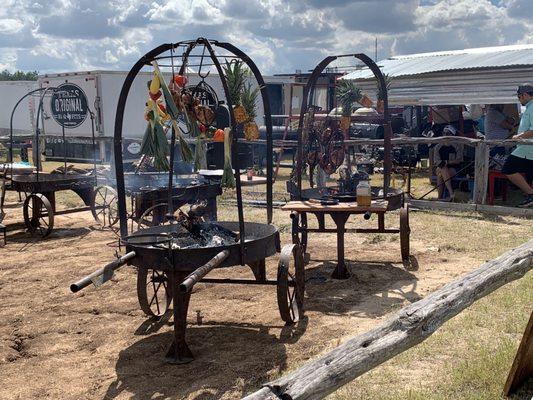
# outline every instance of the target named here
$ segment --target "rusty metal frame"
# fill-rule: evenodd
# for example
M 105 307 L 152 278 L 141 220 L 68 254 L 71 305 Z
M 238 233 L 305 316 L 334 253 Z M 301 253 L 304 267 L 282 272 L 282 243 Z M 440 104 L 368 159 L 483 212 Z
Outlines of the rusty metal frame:
M 384 77 L 381 71 L 375 62 L 369 57 L 362 53 L 356 53 L 354 54 L 346 54 L 326 57 L 318 64 L 312 72 L 304 89 L 297 134 L 298 134 L 297 161 L 296 169 L 297 185 L 297 199 L 301 201 L 302 179 L 303 153 L 303 147 L 302 136 L 304 117 L 309 108 L 310 104 L 318 78 L 330 63 L 340 58 L 353 57 L 362 61 L 374 74 L 378 82 L 378 89 L 381 94 L 384 106 L 383 120 L 384 130 L 384 175 L 383 192 L 386 197 L 390 186 L 391 160 L 391 144 L 392 132 L 390 124 L 390 114 L 388 110 L 388 97 L 386 85 Z

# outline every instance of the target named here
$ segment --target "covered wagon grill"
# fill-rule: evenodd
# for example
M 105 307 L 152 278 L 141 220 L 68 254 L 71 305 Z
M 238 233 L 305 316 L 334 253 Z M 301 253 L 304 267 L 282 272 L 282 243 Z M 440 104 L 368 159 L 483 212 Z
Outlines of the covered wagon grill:
M 380 69 L 371 58 L 364 54 L 348 54 L 326 57 L 315 67 L 304 89 L 298 128 L 298 142 L 296 164 L 287 187 L 292 201 L 282 208 L 291 212 L 293 243 L 299 244 L 305 254 L 309 232 L 324 233 L 329 232 L 337 234 L 337 244 L 338 262 L 332 276 L 342 279 L 350 276 L 344 258 L 344 234 L 348 232 L 367 233 L 399 233 L 401 256 L 404 263 L 410 260 L 409 238 L 410 234 L 409 219 L 409 210 L 402 190 L 390 187 L 391 159 L 391 139 L 392 133 L 388 103 L 387 83 Z M 382 113 L 375 118 L 384 128 L 384 151 L 383 186 L 371 188 L 371 205 L 367 207 L 357 203 L 356 191 L 358 176 L 352 170 L 349 148 L 349 130 L 352 122 L 358 119 L 351 114 L 351 109 L 341 117 L 330 113 L 318 116 L 318 107 L 312 104 L 318 78 L 330 63 L 341 58 L 355 58 L 362 62 L 374 73 L 378 87 L 378 107 Z M 333 174 L 343 164 L 345 169 L 336 186 L 315 187 L 312 179 L 314 168 L 318 166 L 327 174 Z M 351 214 L 361 214 L 368 220 L 373 213 L 377 214 L 378 228 L 366 228 L 346 229 L 345 225 Z M 399 228 L 386 228 L 385 223 L 385 215 L 387 211 L 400 209 Z M 309 167 L 310 188 L 303 188 L 302 182 L 303 172 Z M 307 214 L 315 215 L 319 228 L 309 228 Z M 325 215 L 330 215 L 335 224 L 335 228 L 326 228 Z M 350 101 L 360 101 L 352 99 L 357 96 L 351 92 Z
M 101 222 L 98 216 L 106 206 L 100 201 L 98 193 L 100 189 L 97 185 L 96 165 L 94 113 L 88 108 L 87 110 L 91 120 L 93 152 L 93 171 L 86 171 L 67 165 L 67 154 L 66 150 L 67 140 L 64 124 L 62 126 L 63 156 L 63 165 L 53 173 L 43 172 L 39 156 L 34 161 L 35 167 L 20 168 L 14 164 L 14 150 L 13 119 L 15 112 L 24 99 L 30 96 L 39 96 L 39 101 L 35 118 L 34 154 L 39 155 L 39 138 L 41 133 L 40 125 L 45 100 L 52 94 L 60 92 L 61 87 L 43 87 L 29 92 L 19 99 L 12 110 L 10 120 L 10 130 L 9 155 L 8 163 L 0 165 L 0 223 L 4 217 L 3 207 L 7 191 L 17 191 L 20 199 L 24 193 L 23 214 L 26 228 L 32 234 L 36 234 L 44 238 L 52 232 L 54 225 L 54 216 L 87 211 L 91 211 L 97 222 Z M 56 210 L 56 192 L 69 190 L 75 192 L 84 202 L 85 206 L 60 210 Z
M 141 58 L 130 71 L 122 87 L 116 114 L 114 144 L 118 215 L 120 223 L 120 241 L 125 247 L 126 253 L 99 270 L 71 285 L 71 291 L 76 292 L 93 283 L 97 286 L 109 280 L 115 270 L 126 264 L 137 267 L 137 293 L 141 309 L 148 315 L 157 318 L 165 314 L 173 302 L 174 339 L 166 355 L 166 360 L 172 363 L 185 363 L 194 359 L 185 339 L 188 304 L 193 286 L 200 281 L 213 283 L 275 285 L 281 318 L 288 323 L 296 322 L 303 314 L 304 280 L 303 260 L 299 245 L 292 244 L 282 248 L 276 280 L 267 280 L 265 259 L 280 251 L 279 231 L 272 224 L 272 158 L 267 159 L 267 223 L 249 222 L 244 220 L 236 132 L 243 127 L 236 122 L 227 83 L 220 62 L 220 58 L 239 59 L 248 66 L 259 87 L 263 102 L 265 125 L 267 129 L 267 147 L 272 151 L 272 125 L 266 85 L 258 69 L 249 57 L 231 44 L 200 38 L 195 40 L 162 45 L 154 49 Z M 125 104 L 132 82 L 141 69 L 155 60 L 169 60 L 174 67 L 174 49 L 183 49 L 180 76 L 187 70 L 189 57 L 195 48 L 202 50 L 202 61 L 205 53 L 219 73 L 230 113 L 230 126 L 232 133 L 232 155 L 235 174 L 238 221 L 206 222 L 201 219 L 206 204 L 194 204 L 188 212 L 176 208 L 177 201 L 173 191 L 174 176 L 172 172 L 167 173 L 168 185 L 163 193 L 166 197 L 166 206 L 161 209 L 156 222 L 128 235 L 128 217 L 126 207 L 127 180 L 122 163 L 122 126 Z M 253 279 L 206 278 L 207 274 L 215 268 L 225 268 L 237 265 L 248 265 L 253 273 Z M 171 133 L 170 171 L 173 171 L 173 151 L 177 134 L 173 127 Z M 152 189 L 139 187 L 140 192 L 150 193 Z M 225 55 L 217 55 L 215 50 L 223 51 Z

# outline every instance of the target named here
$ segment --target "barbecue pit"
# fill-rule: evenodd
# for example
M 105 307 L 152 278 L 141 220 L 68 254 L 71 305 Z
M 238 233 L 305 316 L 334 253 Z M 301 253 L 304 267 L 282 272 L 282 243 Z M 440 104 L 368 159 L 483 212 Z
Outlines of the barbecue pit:
M 195 205 L 187 212 L 180 210 L 176 214 L 172 172 L 167 173 L 168 185 L 165 192 L 167 213 L 158 216 L 160 225 L 150 226 L 128 235 L 128 219 L 126 207 L 126 176 L 123 170 L 121 146 L 124 109 L 132 82 L 141 69 L 156 59 L 160 62 L 167 59 L 173 67 L 180 59 L 179 74 L 185 74 L 190 57 L 195 57 L 195 52 L 201 55 L 200 65 L 213 66 L 218 70 L 230 112 L 231 132 L 236 132 L 243 127 L 236 122 L 226 80 L 221 67 L 221 60 L 241 60 L 248 66 L 259 87 L 263 102 L 268 149 L 272 155 L 272 122 L 266 85 L 258 69 L 248 56 L 231 44 L 202 38 L 194 40 L 162 45 L 147 53 L 134 65 L 123 84 L 117 108 L 115 125 L 114 148 L 118 212 L 120 227 L 120 241 L 125 247 L 126 253 L 101 269 L 71 285 L 71 291 L 76 292 L 92 283 L 99 285 L 109 280 L 115 270 L 126 264 L 134 266 L 138 269 L 137 292 L 141 308 L 149 317 L 158 318 L 165 314 L 173 302 L 174 339 L 166 355 L 166 360 L 171 363 L 185 363 L 194 359 L 185 339 L 188 304 L 193 286 L 198 282 L 207 282 L 221 284 L 255 284 L 276 286 L 278 305 L 281 318 L 288 324 L 296 322 L 303 316 L 304 278 L 303 260 L 299 245 L 293 244 L 280 248 L 279 231 L 272 224 L 272 158 L 267 159 L 267 223 L 245 222 L 241 190 L 237 135 L 233 134 L 232 145 L 233 166 L 235 173 L 238 221 L 200 221 L 203 205 Z M 209 278 L 204 277 L 215 268 L 228 268 L 237 265 L 248 265 L 253 273 L 253 279 Z M 265 259 L 281 252 L 276 279 L 267 279 Z M 175 147 L 176 133 L 172 130 L 171 149 Z M 173 55 L 178 49 L 183 52 L 178 59 Z M 173 171 L 172 149 L 169 170 Z

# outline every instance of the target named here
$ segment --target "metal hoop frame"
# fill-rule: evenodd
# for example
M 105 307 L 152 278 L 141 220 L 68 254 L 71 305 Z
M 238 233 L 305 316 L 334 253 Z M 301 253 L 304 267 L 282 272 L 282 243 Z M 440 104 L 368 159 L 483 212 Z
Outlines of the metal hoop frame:
M 13 165 L 13 120 L 15 112 L 24 99 L 41 91 L 39 98 L 39 102 L 37 110 L 35 124 L 36 154 L 39 154 L 40 119 L 43 108 L 44 99 L 47 93 L 50 92 L 55 93 L 58 89 L 58 87 L 53 87 L 43 87 L 32 90 L 19 99 L 13 108 L 10 117 L 10 134 L 9 157 L 9 163 Z M 87 103 L 87 108 L 90 116 L 91 122 L 92 143 L 93 151 L 93 165 L 95 177 L 95 185 L 96 183 L 96 152 L 95 129 L 94 119 L 95 117 L 94 113 Z M 62 126 L 62 135 L 64 152 L 63 157 L 66 172 L 67 157 L 66 152 L 66 143 L 65 128 Z M 40 158 L 38 156 L 36 166 L 36 180 L 39 181 L 40 166 Z M 11 176 L 13 175 L 11 167 Z
M 356 53 L 354 54 L 346 54 L 326 57 L 318 64 L 312 72 L 304 89 L 297 134 L 298 138 L 297 161 L 296 169 L 297 181 L 297 187 L 298 189 L 297 196 L 301 201 L 302 181 L 303 149 L 302 134 L 304 117 L 307 112 L 313 97 L 316 83 L 319 77 L 329 64 L 339 58 L 353 57 L 359 59 L 371 70 L 378 81 L 378 89 L 382 97 L 384 108 L 383 118 L 384 124 L 384 175 L 383 192 L 385 197 L 390 186 L 391 158 L 391 142 L 392 132 L 390 122 L 390 115 L 388 109 L 388 94 L 385 79 L 380 69 L 374 61 L 364 53 Z
M 221 42 L 204 38 L 193 40 L 163 44 L 153 49 L 140 58 L 130 70 L 125 80 L 120 93 L 117 108 L 114 132 L 114 147 L 115 167 L 118 198 L 118 208 L 120 224 L 120 234 L 124 239 L 128 234 L 127 225 L 126 199 L 122 153 L 122 130 L 126 101 L 134 79 L 144 66 L 149 66 L 152 61 L 159 59 L 161 54 L 179 47 L 185 48 L 182 58 L 182 64 L 179 71 L 180 76 L 184 74 L 188 59 L 193 49 L 198 46 L 203 46 L 207 52 L 220 77 L 229 110 L 233 136 L 232 151 L 233 167 L 235 171 L 236 191 L 238 211 L 241 257 L 241 264 L 244 265 L 245 241 L 244 217 L 240 176 L 240 164 L 238 155 L 238 142 L 236 133 L 236 124 L 228 88 L 219 59 L 225 57 L 215 55 L 214 47 L 223 49 L 244 62 L 251 71 L 258 84 L 262 98 L 267 140 L 267 154 L 272 154 L 273 150 L 272 131 L 272 119 L 266 85 L 260 71 L 252 60 L 241 50 L 229 43 Z M 273 159 L 267 156 L 267 223 L 272 223 L 273 177 Z M 171 168 L 168 175 L 172 176 L 173 172 Z

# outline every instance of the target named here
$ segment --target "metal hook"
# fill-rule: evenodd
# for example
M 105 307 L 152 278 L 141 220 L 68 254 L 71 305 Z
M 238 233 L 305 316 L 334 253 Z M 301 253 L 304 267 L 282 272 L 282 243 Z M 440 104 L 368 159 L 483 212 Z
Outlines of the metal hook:
M 174 64 L 174 49 L 172 46 L 170 49 L 171 59 L 170 57 L 171 61 L 172 78 L 172 82 L 174 82 L 175 73 Z
M 208 76 L 209 76 L 210 72 L 209 70 L 206 75 L 202 75 L 201 71 L 205 54 L 206 47 L 205 44 L 203 50 L 202 54 L 202 58 L 201 56 L 199 67 L 198 74 L 202 79 L 203 82 Z

